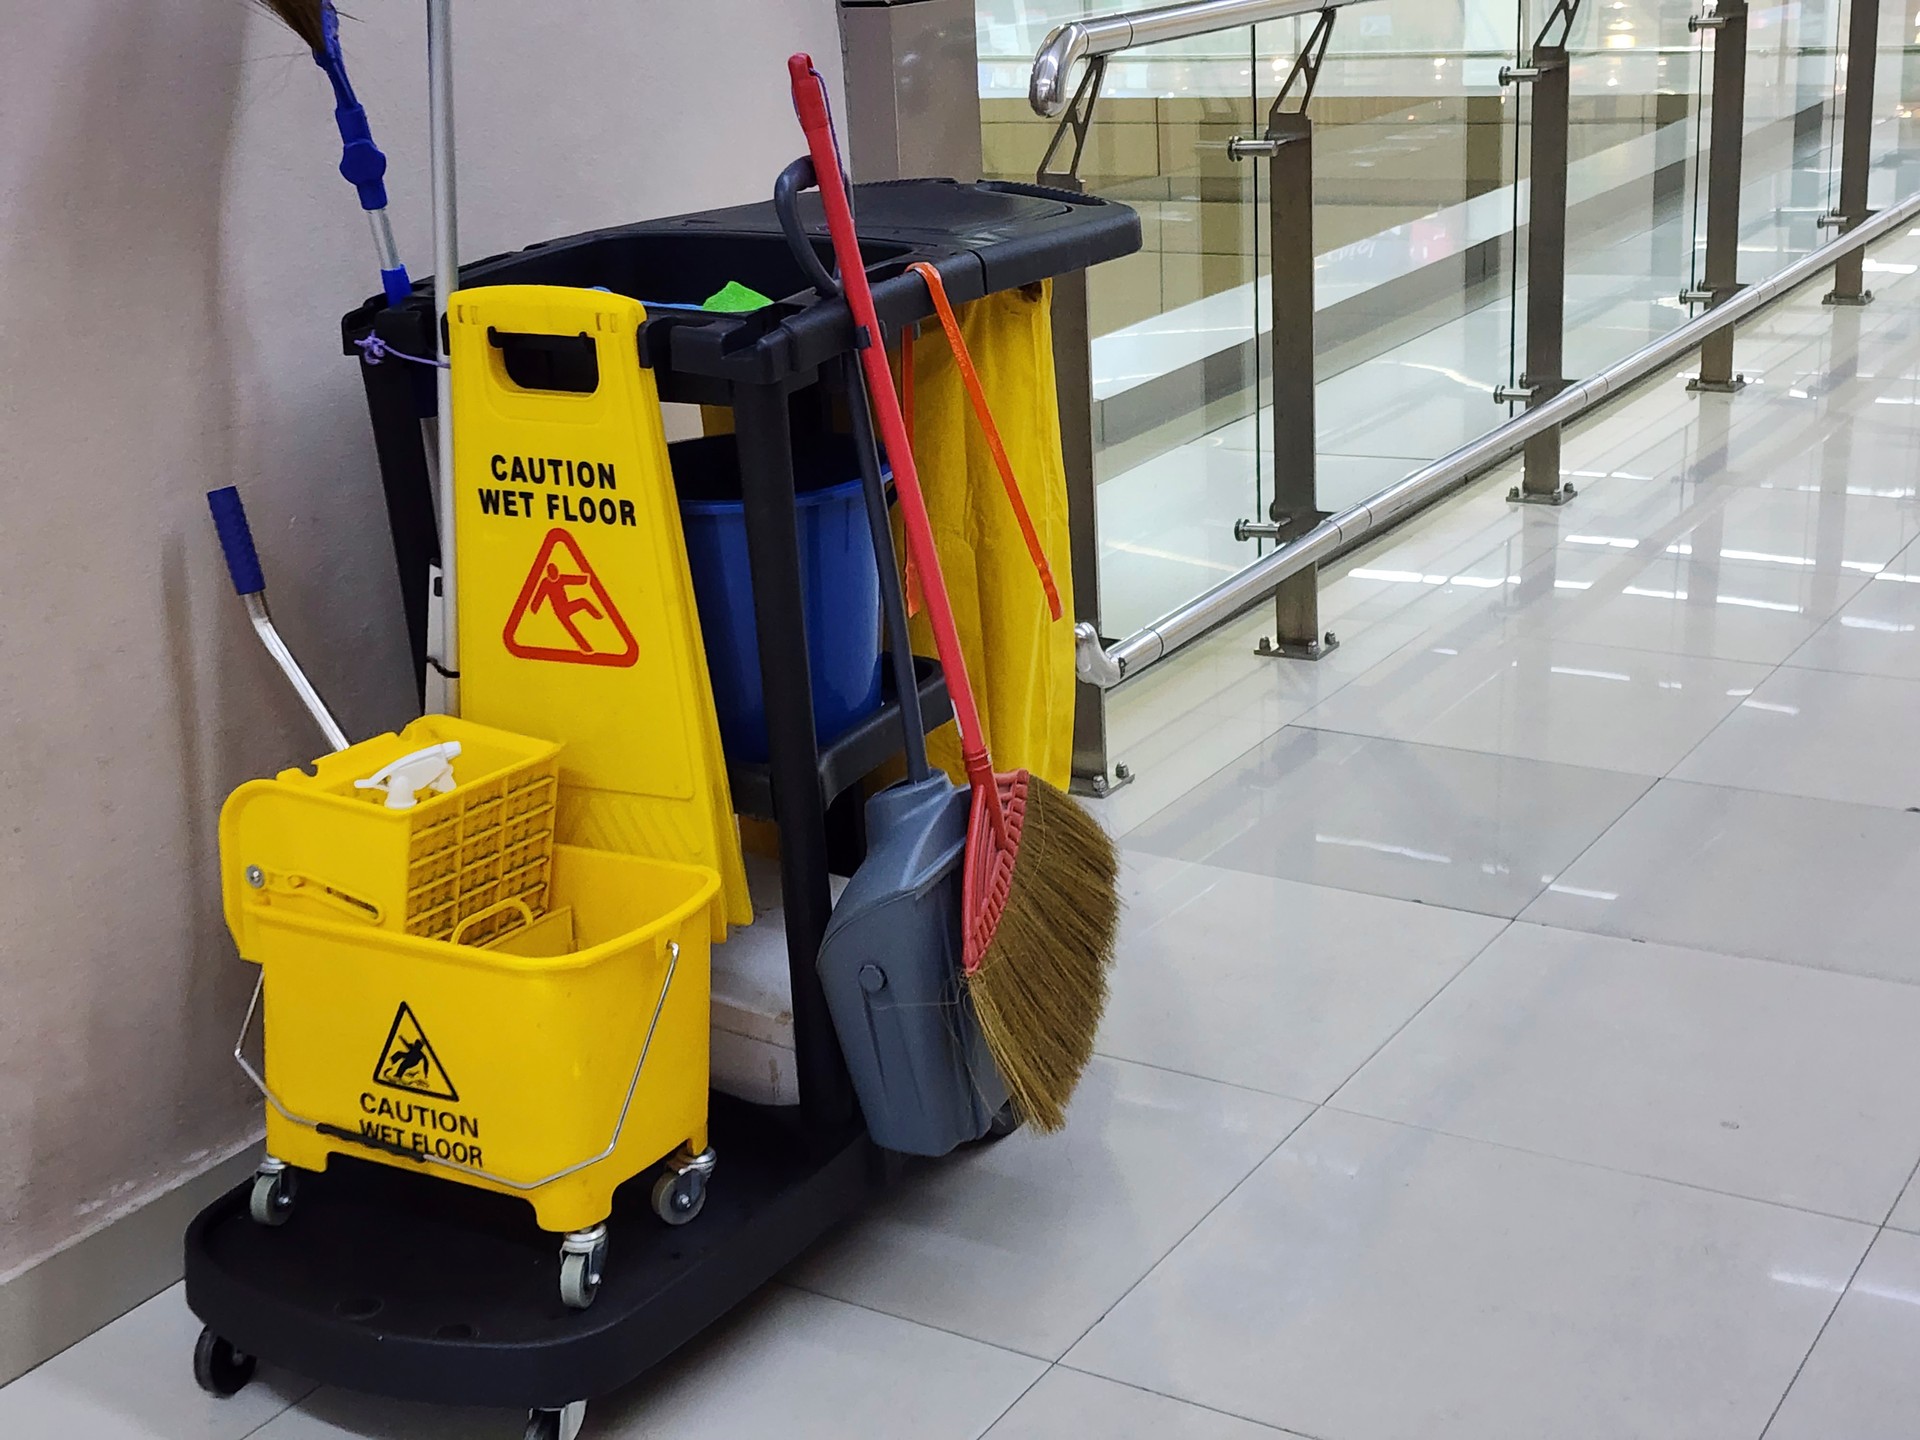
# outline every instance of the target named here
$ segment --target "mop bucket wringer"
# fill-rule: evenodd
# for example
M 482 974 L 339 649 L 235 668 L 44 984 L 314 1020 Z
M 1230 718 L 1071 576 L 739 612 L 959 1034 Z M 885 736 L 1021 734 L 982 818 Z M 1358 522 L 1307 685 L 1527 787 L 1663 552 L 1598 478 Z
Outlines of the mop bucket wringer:
M 262 967 L 255 1008 L 264 1013 L 264 1075 L 245 1061 L 246 1031 L 235 1051 L 266 1096 L 268 1154 L 295 1170 L 322 1171 L 336 1153 L 412 1169 L 527 1200 L 541 1229 L 568 1235 L 565 1255 L 582 1261 L 562 1297 L 580 1307 L 596 1287 L 614 1189 L 664 1159 L 670 1162 L 654 1207 L 669 1221 L 692 1219 L 705 1195 L 711 914 L 721 882 L 712 869 L 551 843 L 551 777 L 560 747 L 438 715 L 324 758 L 315 768 L 241 786 L 222 813 L 222 859 L 228 918 L 242 957 Z M 428 742 L 459 741 L 450 790 L 393 810 L 353 784 Z M 491 848 L 497 878 L 430 905 L 417 900 L 422 858 L 458 852 L 458 868 L 441 863 L 427 887 L 488 868 Z M 524 885 L 526 837 L 545 825 L 538 886 Z M 397 922 L 403 914 L 440 917 L 450 902 L 465 912 L 423 934 Z

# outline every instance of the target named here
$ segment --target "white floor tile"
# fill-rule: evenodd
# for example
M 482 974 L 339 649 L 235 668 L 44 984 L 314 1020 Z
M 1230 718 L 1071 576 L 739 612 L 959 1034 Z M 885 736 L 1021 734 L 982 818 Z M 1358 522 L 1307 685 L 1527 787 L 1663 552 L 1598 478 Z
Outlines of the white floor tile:
M 1672 773 L 1679 779 L 1903 809 L 1920 804 L 1920 681 L 1782 668 L 1762 684 Z
M 1577 597 L 1582 602 L 1557 632 L 1570 640 L 1687 655 L 1770 664 L 1781 664 L 1870 579 L 1863 573 L 1735 563 L 1704 556 L 1662 555 L 1636 569 L 1622 566 Z
M 678 1359 L 622 1394 L 589 1407 L 590 1440 L 739 1440 L 763 1436 L 794 1440 L 970 1440 L 983 1434 L 1046 1369 L 1042 1362 L 838 1301 L 775 1286 Z
M 1056 1368 L 1050 1372 L 989 1431 L 986 1440 L 1066 1440 L 1070 1437 L 1084 1437 L 1088 1440 L 1279 1440 L 1288 1433 L 1065 1368 Z
M 1151 853 L 1312 883 L 1504 916 L 1516 914 L 1639 798 L 1649 782 L 1638 776 L 1290 727 L 1244 755 L 1129 835 L 1129 846 Z
M 1920 517 L 1908 503 L 1894 499 L 1756 489 L 1722 484 L 1655 479 L 1651 481 L 1616 481 L 1597 486 L 1560 510 L 1534 506 L 1529 512 L 1530 523 L 1562 535 L 1605 536 L 1651 556 L 1665 553 L 1784 568 L 1870 575 L 1893 559 L 1920 531 Z
M 1126 856 L 1131 883 L 1110 1005 L 1099 1039 L 1102 1053 L 1317 1103 L 1326 1099 L 1503 928 L 1501 919 L 1133 853 Z
M 1920 816 L 1901 811 L 1664 780 L 1658 784 L 1523 913 L 1527 921 L 1920 983 L 1920 956 L 1912 938 L 1920 928 Z
M 1420 633 L 1420 626 L 1391 622 L 1371 625 L 1318 662 L 1262 657 L 1254 653 L 1257 638 L 1271 632 L 1271 616 L 1247 616 L 1196 646 L 1192 665 L 1184 654 L 1174 666 L 1152 669 L 1109 696 L 1109 763 L 1127 765 L 1133 781 L 1094 805 L 1094 812 L 1112 834 L 1122 836 L 1243 755 Z
M 1544 639 L 1457 647 L 1440 643 L 1410 645 L 1299 719 L 1302 726 L 1654 776 L 1665 774 L 1767 677 L 1766 666 Z
M 1910 547 L 1862 588 L 1792 656 L 1791 664 L 1810 669 L 1920 679 L 1920 556 Z
M 318 1390 L 256 1432 L 251 1440 L 523 1440 L 528 1417 L 526 1411 L 449 1407 L 406 1402 L 328 1387 Z M 586 1433 L 607 1434 L 597 1423 Z
M 1325 1110 L 1306 1125 L 1070 1354 L 1068 1364 L 1304 1434 L 1350 1440 L 1617 1440 L 1624 1435 L 1744 1440 L 1757 1436 L 1873 1233 L 1869 1227 Z
M 1510 927 L 1340 1092 L 1333 1102 L 1340 1109 L 1878 1224 L 1885 1217 L 1920 1155 L 1920 988 L 1758 961 L 1520 924 Z
M 1905 1194 L 1886 1223 L 1895 1228 L 1920 1234 L 1920 1175 L 1910 1181 Z
M 791 1279 L 809 1290 L 1050 1360 L 1061 1355 L 1304 1119 L 1310 1109 L 1299 1103 L 1109 1059 L 1097 1059 L 1083 1081 L 1065 1132 L 1053 1137 L 1024 1134 L 922 1167 L 871 1214 L 850 1224 L 795 1268 Z
M 192 1355 L 202 1326 L 185 1305 L 183 1287 L 175 1285 L 18 1380 L 0 1388 L 0 1435 L 30 1440 L 242 1440 L 313 1388 L 310 1383 L 263 1366 L 257 1378 L 237 1395 L 223 1400 L 200 1391 L 192 1375 Z
M 1765 1440 L 1912 1440 L 1920 1410 L 1920 1368 L 1913 1359 L 1920 1350 L 1920 1237 L 1891 1231 L 1880 1234 L 1767 1431 Z

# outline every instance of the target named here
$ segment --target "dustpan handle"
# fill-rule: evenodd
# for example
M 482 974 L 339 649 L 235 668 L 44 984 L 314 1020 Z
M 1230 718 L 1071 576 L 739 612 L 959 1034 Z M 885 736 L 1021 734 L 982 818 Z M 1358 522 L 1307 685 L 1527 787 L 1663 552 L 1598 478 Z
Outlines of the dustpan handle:
M 849 358 L 844 362 L 851 431 L 861 475 L 870 531 L 878 565 L 882 605 L 900 707 L 908 776 L 916 784 L 931 775 L 927 754 L 924 723 L 901 580 L 866 389 L 857 365 Z
M 879 576 L 880 594 L 890 655 L 900 707 L 908 777 L 917 784 L 931 775 L 926 749 L 924 721 L 887 501 L 866 387 L 858 365 L 849 359 L 844 362 L 844 382 L 851 430 Z M 821 261 L 798 215 L 798 196 L 817 182 L 812 157 L 804 155 L 790 164 L 775 180 L 773 205 L 793 258 L 824 298 L 838 298 L 842 292 L 839 281 Z
M 961 734 L 963 759 L 973 785 L 993 797 L 992 818 L 1002 844 L 1009 844 L 1006 820 L 998 795 L 953 613 L 884 343 L 884 336 L 864 269 L 822 79 L 808 55 L 793 54 L 788 61 L 794 105 L 810 147 L 847 299 L 860 334 L 856 341 L 895 478 L 910 554 L 921 578 L 929 617 Z

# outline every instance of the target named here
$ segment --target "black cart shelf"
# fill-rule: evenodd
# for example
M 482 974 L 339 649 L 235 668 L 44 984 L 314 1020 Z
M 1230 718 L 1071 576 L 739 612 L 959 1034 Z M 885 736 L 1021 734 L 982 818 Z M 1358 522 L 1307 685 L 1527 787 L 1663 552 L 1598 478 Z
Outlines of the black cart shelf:
M 862 1125 L 814 967 L 830 912 L 829 858 L 858 862 L 857 782 L 901 753 L 897 699 L 823 746 L 815 741 L 796 533 L 794 435 L 822 418 L 854 355 L 855 331 L 844 302 L 821 300 L 792 258 L 770 203 L 634 224 L 556 240 L 462 267 L 461 283 L 601 286 L 646 302 L 650 316 L 634 339 L 665 400 L 730 407 L 739 455 L 770 745 L 766 764 L 728 763 L 736 810 L 774 821 L 778 830 L 801 1105 L 776 1110 L 714 1094 L 710 1129 L 719 1164 L 704 1213 L 691 1225 L 670 1230 L 653 1219 L 644 1175 L 616 1194 L 611 1265 L 591 1309 L 570 1311 L 558 1300 L 558 1254 L 519 1201 L 338 1157 L 324 1174 L 303 1177 L 297 1212 L 278 1229 L 251 1223 L 245 1186 L 203 1210 L 186 1235 L 186 1297 L 197 1316 L 237 1349 L 330 1384 L 427 1402 L 553 1409 L 610 1392 L 645 1372 L 780 1272 L 832 1225 L 858 1211 L 895 1176 L 900 1160 L 872 1144 Z M 933 314 L 926 289 L 907 264 L 933 263 L 956 302 L 1035 283 L 1137 250 L 1141 232 L 1132 210 L 1091 197 L 1018 184 L 912 180 L 856 186 L 857 222 L 880 317 L 890 335 Z M 362 363 L 415 664 L 425 674 L 428 567 L 438 556 L 420 422 L 425 392 L 418 366 Z M 433 351 L 431 281 L 397 308 L 372 300 L 342 321 L 349 354 L 370 334 L 405 355 Z M 781 299 L 749 315 L 707 315 L 694 307 L 732 280 Z M 919 680 L 929 730 L 952 715 L 938 666 L 922 661 Z M 824 260 L 832 258 L 815 195 L 805 220 Z

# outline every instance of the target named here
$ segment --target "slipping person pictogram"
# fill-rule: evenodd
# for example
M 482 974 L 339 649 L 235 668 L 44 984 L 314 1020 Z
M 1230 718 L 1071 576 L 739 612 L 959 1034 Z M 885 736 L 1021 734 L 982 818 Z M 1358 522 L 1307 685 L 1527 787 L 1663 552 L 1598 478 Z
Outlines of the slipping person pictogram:
M 549 562 L 531 600 L 530 612 L 538 612 L 544 604 L 549 607 L 554 617 L 573 640 L 583 654 L 594 654 L 594 646 L 573 623 L 573 616 L 583 611 L 594 619 L 605 619 L 604 613 L 587 598 L 573 596 L 570 592 L 574 586 L 589 584 L 589 577 L 585 574 L 563 574 L 557 564 Z
M 503 643 L 510 654 L 526 659 L 622 667 L 637 663 L 639 645 L 577 539 L 563 527 L 549 532 L 530 568 L 503 631 Z
M 458 1094 L 418 1020 L 407 1003 L 402 1001 L 397 1010 L 373 1074 L 374 1083 L 390 1088 L 457 1102 Z

